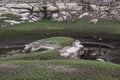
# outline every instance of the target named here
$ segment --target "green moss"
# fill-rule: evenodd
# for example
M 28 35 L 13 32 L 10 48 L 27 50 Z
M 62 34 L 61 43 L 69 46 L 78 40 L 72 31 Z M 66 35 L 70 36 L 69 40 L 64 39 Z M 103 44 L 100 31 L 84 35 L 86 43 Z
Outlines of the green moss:
M 22 17 L 20 16 L 15 14 L 7 13 L 5 14 L 0 15 L 3 16 L 4 16 L 8 18 L 18 19 Z
M 51 50 L 49 51 L 44 51 L 32 53 L 23 54 L 19 54 L 14 56 L 4 58 L 0 58 L 1 61 L 5 61 L 14 60 L 52 60 L 59 59 L 57 60 L 61 59 L 65 59 L 59 55 L 59 51 L 57 50 Z
M 57 43 L 64 46 L 67 46 L 73 43 L 74 39 L 69 37 L 65 37 L 59 36 L 61 37 L 55 37 L 47 38 L 40 40 L 37 41 L 40 42 L 38 41 L 45 43 L 57 44 Z
M 98 21 L 98 23 L 94 25 L 95 24 L 90 24 L 89 22 L 89 18 L 85 18 L 87 17 L 83 18 L 73 23 L 58 22 L 54 22 L 50 20 L 46 19 L 43 19 L 43 20 L 32 23 L 26 22 L 22 23 L 22 24 L 10 26 L 11 27 L 7 28 L 9 30 L 22 31 L 22 30 L 29 31 L 33 30 L 39 33 L 39 32 L 43 30 L 43 31 L 47 31 L 52 30 L 53 32 L 57 30 L 61 31 L 65 31 L 72 32 L 72 31 L 74 32 L 85 33 L 90 34 L 88 33 L 94 34 L 92 33 L 96 34 L 94 33 L 99 34 L 118 34 L 120 33 L 120 29 L 119 27 L 120 25 L 118 21 L 116 21 L 102 20 Z
M 107 65 L 105 66 L 103 66 L 104 62 L 95 61 L 77 60 L 47 60 L 43 61 L 35 60 L 20 60 L 18 61 L 1 61 L 0 64 L 0 72 L 1 72 L 0 76 L 0 80 L 119 80 L 120 78 L 120 65 L 108 63 L 104 63 Z M 100 65 L 96 64 L 96 62 L 100 64 L 102 65 Z M 113 65 L 111 66 L 109 68 L 109 65 Z M 93 64 L 90 64 L 91 63 Z M 3 66 L 5 67 L 2 67 Z
M 89 23 L 89 18 L 85 18 L 81 19 L 73 23 L 58 22 L 54 22 L 47 19 L 43 19 L 43 20 L 32 23 L 26 22 L 19 24 L 15 24 L 17 25 L 10 26 L 6 28 L 0 28 L 1 29 L 0 32 L 0 38 L 3 38 L 3 36 L 6 41 L 7 39 L 8 41 L 9 37 L 14 40 L 15 39 L 21 39 L 25 38 L 25 39 L 29 36 L 34 36 L 39 35 L 43 38 L 53 35 L 52 36 L 60 35 L 75 36 L 80 36 L 82 35 L 87 36 L 85 35 L 90 36 L 96 36 L 105 37 L 103 36 L 108 37 L 108 35 L 110 39 L 111 35 L 113 36 L 116 36 L 116 39 L 118 39 L 116 35 L 118 35 L 118 38 L 120 33 L 120 29 L 119 25 L 120 26 L 119 22 L 115 21 L 111 21 L 105 20 L 98 21 L 98 23 L 96 25 L 92 24 Z

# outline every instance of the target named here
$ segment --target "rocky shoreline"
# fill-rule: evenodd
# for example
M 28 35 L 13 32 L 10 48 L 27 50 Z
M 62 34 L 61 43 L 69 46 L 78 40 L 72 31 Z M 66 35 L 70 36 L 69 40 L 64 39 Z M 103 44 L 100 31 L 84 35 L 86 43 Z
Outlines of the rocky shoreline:
M 51 18 L 52 21 L 75 21 L 77 17 L 78 18 L 82 18 L 86 16 L 91 17 L 90 21 L 87 23 L 93 23 L 95 24 L 101 19 L 113 20 L 120 21 L 120 1 L 116 1 L 100 2 L 95 3 L 79 2 L 81 3 L 73 2 L 55 2 L 55 6 L 54 3 L 49 1 L 44 4 L 44 2 L 40 1 L 42 2 L 36 3 L 16 3 L 9 3 L 11 2 L 4 4 L 0 4 L 1 5 L 0 10 L 0 19 L 5 19 L 4 21 L 8 23 L 10 23 L 10 25 L 19 24 L 27 20 L 30 22 L 34 22 L 39 20 L 45 17 Z M 1 16 L 4 14 L 12 14 L 20 16 L 20 21 L 13 20 L 9 19 L 6 19 L 6 16 Z M 75 16 L 75 20 L 74 18 Z

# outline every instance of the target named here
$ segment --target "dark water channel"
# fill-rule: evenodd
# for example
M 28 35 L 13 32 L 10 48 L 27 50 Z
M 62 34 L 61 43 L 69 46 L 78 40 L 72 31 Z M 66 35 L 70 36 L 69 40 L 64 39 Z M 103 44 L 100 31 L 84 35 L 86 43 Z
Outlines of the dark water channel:
M 91 36 L 92 35 L 86 36 L 86 35 L 70 34 L 45 34 L 41 35 L 37 34 L 39 35 L 25 35 L 17 37 L 11 38 L 8 37 L 0 39 L 0 55 L 3 54 L 5 54 L 12 51 L 21 50 L 24 48 L 24 45 L 37 40 L 49 37 L 61 36 L 65 36 L 72 37 L 72 38 L 80 40 L 82 45 L 84 45 L 86 47 L 101 48 L 101 47 L 106 49 L 109 50 L 108 53 L 107 57 L 104 58 L 108 58 L 110 61 L 111 62 L 115 63 L 120 64 L 120 45 L 119 40 L 117 40 L 113 42 L 114 39 L 110 39 L 105 37 L 98 36 L 100 37 L 94 37 L 93 35 Z

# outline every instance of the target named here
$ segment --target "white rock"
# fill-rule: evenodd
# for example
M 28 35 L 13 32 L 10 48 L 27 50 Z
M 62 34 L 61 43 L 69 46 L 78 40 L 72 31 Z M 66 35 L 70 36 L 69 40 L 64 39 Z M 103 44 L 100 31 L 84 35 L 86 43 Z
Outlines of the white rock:
M 2 14 L 9 13 L 9 10 L 8 9 L 4 7 L 0 7 L 0 13 Z
M 60 22 L 64 20 L 62 17 L 60 17 L 52 19 L 54 21 L 56 21 Z
M 34 22 L 34 20 L 29 20 L 29 22 Z
M 109 10 L 111 8 L 107 6 L 101 6 L 100 8 L 100 12 L 101 11 Z
M 13 20 L 3 20 L 6 22 L 13 24 L 20 24 L 20 22 Z
M 34 21 L 38 21 L 38 19 L 36 18 L 30 18 Z
M 65 7 L 64 3 L 56 3 L 57 7 L 58 5 L 59 10 L 65 10 L 66 7 Z
M 90 14 L 87 12 L 82 14 L 77 18 L 83 18 L 84 16 L 88 16 Z
M 25 45 L 25 47 L 23 51 L 24 52 L 33 52 L 43 49 L 48 50 L 52 50 L 56 49 L 61 48 L 61 46 L 56 44 L 52 44 L 39 42 L 35 41 L 37 42 L 33 42 L 27 45 Z
M 98 21 L 98 19 L 92 19 L 91 18 L 90 23 L 96 24 Z
M 83 49 L 83 45 L 80 44 L 80 41 L 76 40 L 75 43 L 74 41 L 72 46 L 69 46 L 65 47 L 61 50 L 60 51 L 60 55 L 64 57 L 77 58 L 78 56 L 79 51 L 82 47 Z
M 10 13 L 18 14 L 28 12 L 30 10 L 24 9 L 17 9 L 11 8 L 9 9 Z
M 28 17 L 30 13 L 27 12 L 25 13 L 18 14 L 23 17 L 19 19 L 24 20 L 29 20 L 29 19 Z
M 47 10 L 50 11 L 56 11 L 57 9 L 57 7 L 56 7 L 51 4 L 47 4 L 47 8 L 48 6 Z
M 23 20 L 28 20 L 30 18 L 26 17 L 23 17 L 19 19 Z
M 24 17 L 28 17 L 30 13 L 28 12 L 19 14 L 20 16 Z
M 79 8 L 78 4 L 74 2 L 75 3 L 64 3 L 66 4 L 62 3 L 56 3 L 56 4 L 59 8 L 59 10 L 65 10 L 66 9 L 66 5 L 68 9 L 71 10 L 77 10 Z
M 96 59 L 96 60 L 104 62 L 106 61 L 100 58 Z
M 102 40 L 102 38 L 97 39 L 100 40 Z
M 10 25 L 14 25 L 14 23 L 10 23 Z
M 25 8 L 28 9 L 32 9 L 32 8 L 29 4 L 23 3 L 17 4 L 13 3 L 15 4 L 11 3 L 9 3 L 5 5 L 7 8 L 14 8 L 25 9 Z M 31 5 L 32 5 L 32 4 L 31 3 Z
M 52 18 L 57 18 L 59 16 L 58 13 L 53 13 L 52 16 Z
M 100 7 L 94 4 L 93 4 L 89 6 L 93 9 L 92 10 L 98 11 L 100 8 Z

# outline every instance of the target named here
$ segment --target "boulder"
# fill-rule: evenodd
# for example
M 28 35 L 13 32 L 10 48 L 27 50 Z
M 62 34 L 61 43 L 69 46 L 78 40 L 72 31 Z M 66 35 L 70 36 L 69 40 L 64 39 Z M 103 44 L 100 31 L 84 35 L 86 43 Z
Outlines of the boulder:
M 29 10 L 25 9 L 18 9 L 10 8 L 9 11 L 11 13 L 17 14 L 29 12 Z
M 25 13 L 18 14 L 23 17 L 19 19 L 23 20 L 29 20 L 29 18 L 28 18 L 30 14 L 29 12 L 27 12 Z
M 19 24 L 22 23 L 14 20 L 5 20 L 3 21 L 11 24 L 11 25 L 15 24 Z
M 57 9 L 57 7 L 56 7 L 51 4 L 47 4 L 47 11 L 56 11 Z
M 82 48 L 83 48 L 83 44 L 82 46 L 80 42 L 81 41 L 75 40 L 72 45 L 73 46 L 66 46 L 61 50 L 60 51 L 60 56 L 72 58 L 76 59 L 79 58 L 79 54 Z
M 105 60 L 100 58 L 96 59 L 96 60 L 100 61 L 105 62 Z
M 82 14 L 77 18 L 82 18 L 89 15 L 89 14 L 90 13 L 86 12 Z
M 89 6 L 91 7 L 90 8 L 95 11 L 99 11 L 100 7 L 94 4 L 93 4 Z
M 98 21 L 98 19 L 92 19 L 91 18 L 90 23 L 96 24 Z
M 0 14 L 8 13 L 10 11 L 8 9 L 4 7 L 0 7 Z
M 24 3 L 18 4 L 13 3 L 15 4 L 11 3 L 9 3 L 4 6 L 8 8 L 21 9 L 32 9 L 32 7 L 28 4 Z
M 33 52 L 41 50 L 52 50 L 56 49 L 61 48 L 61 46 L 57 44 L 52 43 L 48 43 L 39 41 L 34 41 L 36 42 L 33 42 L 27 45 L 25 45 L 25 47 L 23 51 L 23 52 L 27 53 L 25 52 Z

